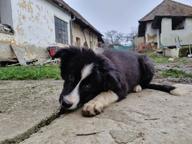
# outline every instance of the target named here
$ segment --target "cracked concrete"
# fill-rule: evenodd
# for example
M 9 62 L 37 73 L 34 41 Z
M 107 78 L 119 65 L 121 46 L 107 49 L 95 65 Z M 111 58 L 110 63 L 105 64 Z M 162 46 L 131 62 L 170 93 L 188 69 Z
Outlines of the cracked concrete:
M 0 143 L 11 143 L 20 141 L 30 134 L 37 130 L 41 126 L 45 125 L 47 120 L 51 120 L 54 116 L 58 108 L 58 100 L 57 102 L 59 92 L 62 86 L 62 81 L 52 81 L 46 80 L 48 81 L 0 81 L 0 138 Z
M 172 143 L 177 144 L 191 144 L 192 140 L 192 128 L 191 124 L 192 120 L 192 85 L 180 85 L 188 88 L 188 92 L 181 96 L 174 96 L 163 92 L 147 89 L 139 93 L 130 94 L 127 98 L 120 102 L 113 104 L 105 110 L 102 114 L 92 118 L 86 118 L 81 116 L 81 108 L 77 111 L 62 115 L 53 121 L 48 125 L 43 127 L 21 142 L 21 144 L 95 144 L 155 144 L 168 144 Z M 24 107 L 23 111 L 27 111 L 22 113 L 22 124 L 18 125 L 15 126 L 16 131 L 24 130 L 26 126 L 25 121 L 29 120 L 29 110 L 31 110 L 31 119 L 33 119 L 33 124 L 38 123 L 38 115 L 40 115 L 39 119 L 43 118 L 42 114 L 47 115 L 47 116 L 56 111 L 58 94 L 62 85 L 60 81 L 38 82 L 29 82 L 25 82 L 25 88 L 30 83 L 28 87 L 36 87 L 32 91 L 34 97 L 29 99 L 38 99 L 37 97 L 43 98 L 45 102 L 45 106 L 38 100 L 37 104 L 30 104 L 33 106 Z M 14 90 L 9 90 L 9 88 L 14 87 L 14 82 L 8 82 L 9 87 L 8 90 L 4 83 L 0 90 L 7 95 L 10 96 L 17 94 L 23 97 L 17 98 L 20 99 L 25 100 L 25 95 Z M 22 109 L 22 104 L 17 102 L 16 108 L 6 111 L 7 108 L 5 103 L 5 107 L 0 107 L 4 114 L 14 114 Z M 4 134 L 7 138 L 11 138 L 14 132 L 9 126 L 11 122 L 7 123 L 5 120 L 4 125 L 9 124 L 6 128 L 11 130 Z M 0 120 L 0 131 L 7 131 L 5 129 L 1 128 L 2 124 Z M 24 83 L 22 82 L 17 82 L 18 88 Z M 38 109 L 38 113 L 35 115 L 32 114 Z M 51 91 L 54 86 L 53 94 L 47 91 Z M 5 95 L 3 99 L 7 100 Z M 2 115 L 0 119 L 5 118 Z M 32 127 L 29 124 L 27 128 Z M 42 84 L 45 84 L 42 89 Z M 0 137 L 1 139 L 2 132 L 1 133 Z M 16 123 L 12 121 L 13 124 Z M 2 104 L 1 100 L 0 104 Z

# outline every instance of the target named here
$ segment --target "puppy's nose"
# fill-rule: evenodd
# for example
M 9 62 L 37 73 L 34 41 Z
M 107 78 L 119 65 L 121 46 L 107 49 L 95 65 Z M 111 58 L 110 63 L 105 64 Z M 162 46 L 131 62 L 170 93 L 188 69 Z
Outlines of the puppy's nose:
M 65 108 L 70 108 L 73 104 L 73 103 L 66 99 L 63 99 L 62 103 L 62 107 Z

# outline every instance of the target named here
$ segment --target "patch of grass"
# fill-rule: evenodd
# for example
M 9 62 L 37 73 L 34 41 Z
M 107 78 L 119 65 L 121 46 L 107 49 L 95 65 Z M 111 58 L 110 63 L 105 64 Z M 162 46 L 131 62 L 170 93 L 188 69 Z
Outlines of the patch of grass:
M 163 55 L 158 55 L 154 52 L 146 52 L 145 54 L 151 58 L 155 63 L 162 64 L 174 63 L 183 64 L 188 64 L 192 62 L 188 59 L 190 58 L 182 57 L 178 58 L 174 58 L 174 61 L 169 61 L 169 58 L 171 57 L 161 56 Z
M 156 63 L 161 63 L 162 64 L 169 63 L 168 59 L 170 58 L 168 57 L 163 56 L 159 55 L 155 54 L 157 53 L 151 52 L 147 52 L 146 55 L 147 55 Z
M 192 73 L 187 73 L 181 70 L 174 69 L 170 69 L 168 70 L 161 71 L 161 75 L 164 77 L 181 78 L 192 78 Z
M 36 80 L 49 79 L 53 79 L 57 80 L 60 79 L 60 73 L 59 66 L 57 65 L 48 65 L 46 66 L 20 66 L 6 67 L 0 68 L 0 80 Z

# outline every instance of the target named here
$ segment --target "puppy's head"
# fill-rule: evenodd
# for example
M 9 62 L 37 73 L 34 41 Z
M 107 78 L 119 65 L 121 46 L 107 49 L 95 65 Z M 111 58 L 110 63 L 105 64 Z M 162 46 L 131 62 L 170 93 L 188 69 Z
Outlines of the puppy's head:
M 115 88 L 118 83 L 116 77 L 112 71 L 113 71 L 108 63 L 100 56 L 96 55 L 93 51 L 88 49 L 69 48 L 67 49 L 62 49 L 58 51 L 55 55 L 55 58 L 59 58 L 61 59 L 61 63 L 60 67 L 61 71 L 61 76 L 64 81 L 63 89 L 60 95 L 59 101 L 61 105 L 61 107 L 68 110 L 72 110 L 77 108 L 92 99 L 97 95 L 103 91 L 107 91 L 107 90 Z

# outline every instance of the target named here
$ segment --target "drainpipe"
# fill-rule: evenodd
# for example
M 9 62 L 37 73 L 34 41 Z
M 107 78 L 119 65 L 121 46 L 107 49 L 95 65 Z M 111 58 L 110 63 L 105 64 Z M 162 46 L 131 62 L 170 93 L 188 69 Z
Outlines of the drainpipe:
M 85 42 L 86 43 L 88 48 L 89 48 L 89 45 L 87 41 L 85 32 L 86 28 L 82 27 L 81 26 L 81 30 L 83 34 Z
M 73 45 L 73 29 L 72 31 L 73 27 L 73 21 L 77 20 L 76 19 L 76 17 L 73 17 L 70 21 L 70 33 L 71 45 Z
M 157 45 L 158 43 L 157 47 L 160 49 L 161 48 L 160 43 L 160 30 L 158 28 L 157 33 Z

